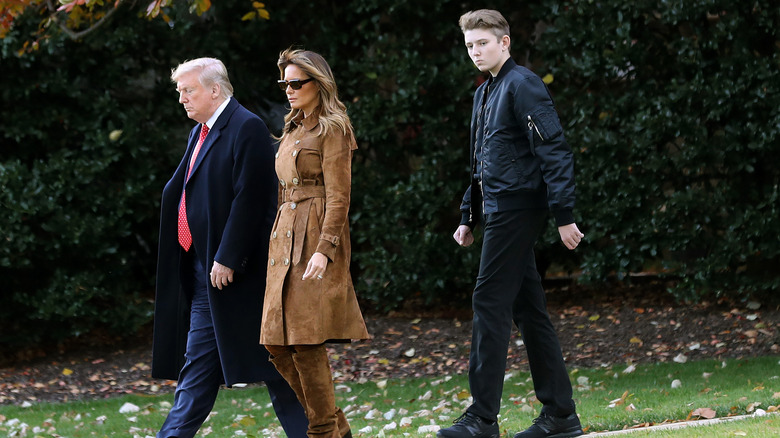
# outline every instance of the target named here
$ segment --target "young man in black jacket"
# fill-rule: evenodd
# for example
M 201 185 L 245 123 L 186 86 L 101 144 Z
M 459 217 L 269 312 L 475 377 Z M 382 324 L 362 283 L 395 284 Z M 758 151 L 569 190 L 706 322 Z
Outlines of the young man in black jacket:
M 506 364 L 506 357 L 513 321 L 519 329 L 526 347 L 537 399 L 544 404 L 541 413 L 530 428 L 517 434 L 514 438 L 573 437 L 583 434 L 572 398 L 572 389 L 556 333 L 546 308 L 546 300 L 536 268 L 533 247 L 541 232 L 549 209 L 553 214 L 563 243 L 568 249 L 574 250 L 584 236 L 576 226 L 572 212 L 575 200 L 572 152 L 565 140 L 552 100 L 543 81 L 531 71 L 516 64 L 510 57 L 509 27 L 504 17 L 495 10 L 479 10 L 463 14 L 460 22 L 469 56 L 480 71 L 489 72 L 491 77 L 476 90 L 471 122 L 470 148 L 471 156 L 471 183 L 463 196 L 461 224 L 452 237 L 463 247 L 473 244 L 472 229 L 482 220 L 484 232 L 480 269 L 473 296 L 474 315 L 469 374 L 469 380 L 473 403 L 453 426 L 440 430 L 437 435 L 443 438 L 499 438 L 497 418 L 500 408 Z

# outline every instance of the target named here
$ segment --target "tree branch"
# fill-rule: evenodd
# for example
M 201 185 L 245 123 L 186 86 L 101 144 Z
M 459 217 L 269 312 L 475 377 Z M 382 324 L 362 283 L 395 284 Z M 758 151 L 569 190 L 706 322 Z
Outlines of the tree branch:
M 47 6 L 51 14 L 51 18 L 68 37 L 75 41 L 77 41 L 83 38 L 93 32 L 104 24 L 115 14 L 118 9 L 124 2 L 124 0 L 117 0 L 113 8 L 108 11 L 102 18 L 87 28 L 81 31 L 75 31 L 69 28 L 66 23 L 61 20 L 57 15 L 57 9 L 51 0 L 46 0 Z

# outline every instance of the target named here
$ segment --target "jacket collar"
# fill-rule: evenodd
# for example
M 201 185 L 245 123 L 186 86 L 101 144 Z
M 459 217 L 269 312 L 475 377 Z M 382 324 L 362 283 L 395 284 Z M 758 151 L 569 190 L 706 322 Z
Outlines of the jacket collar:
M 185 180 L 186 184 L 196 173 L 204 159 L 204 158 L 221 135 L 221 131 L 225 128 L 233 113 L 238 109 L 239 105 L 235 98 L 231 97 L 227 105 L 218 117 L 201 147 L 195 162 L 192 167 L 189 178 Z M 198 139 L 198 135 L 202 125 L 197 125 L 193 132 L 191 148 L 194 149 L 194 146 Z M 187 155 L 186 163 L 189 163 L 192 152 Z
M 319 117 L 320 111 L 318 107 L 314 112 L 307 117 L 304 117 L 303 111 L 299 111 L 297 115 L 293 118 L 293 122 L 298 126 L 303 126 L 305 130 L 310 131 L 316 127 L 319 123 Z
M 230 97 L 226 107 L 218 117 L 211 129 L 212 130 L 217 129 L 215 130 L 219 131 L 225 127 L 228 121 L 239 105 L 235 98 Z
M 518 65 L 514 61 L 510 56 L 505 62 L 501 68 L 498 74 L 494 78 L 491 74 L 489 81 L 491 83 L 501 80 L 510 71 Z

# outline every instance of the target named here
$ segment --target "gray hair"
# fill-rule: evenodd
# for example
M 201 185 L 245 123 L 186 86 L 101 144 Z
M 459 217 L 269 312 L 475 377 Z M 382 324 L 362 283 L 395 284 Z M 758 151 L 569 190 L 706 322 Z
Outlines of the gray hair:
M 197 72 L 200 84 L 207 87 L 215 83 L 220 86 L 221 96 L 227 99 L 233 95 L 233 87 L 229 79 L 226 67 L 219 59 L 204 57 L 186 61 L 178 65 L 176 68 L 172 69 L 171 79 L 175 84 L 181 76 L 187 73 L 193 72 Z

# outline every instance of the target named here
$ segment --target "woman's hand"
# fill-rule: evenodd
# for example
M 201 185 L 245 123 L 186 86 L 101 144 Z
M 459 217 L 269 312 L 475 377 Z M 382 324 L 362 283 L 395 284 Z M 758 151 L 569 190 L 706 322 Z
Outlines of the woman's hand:
M 327 268 L 328 257 L 321 253 L 317 252 L 312 255 L 309 261 L 305 272 L 303 275 L 302 280 L 306 280 L 315 278 L 321 281 L 323 277 Z

